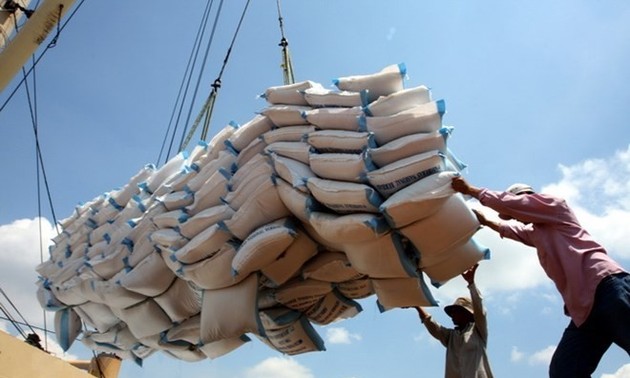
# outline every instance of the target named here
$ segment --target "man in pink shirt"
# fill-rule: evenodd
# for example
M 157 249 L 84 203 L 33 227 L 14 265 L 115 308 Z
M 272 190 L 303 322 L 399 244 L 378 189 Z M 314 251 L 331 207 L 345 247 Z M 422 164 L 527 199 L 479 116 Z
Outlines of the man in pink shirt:
M 452 186 L 458 192 L 478 199 L 481 204 L 497 211 L 502 220 L 514 219 L 519 222 L 494 222 L 475 210 L 480 223 L 498 232 L 501 237 L 506 237 L 536 248 L 540 263 L 549 278 L 554 282 L 564 301 L 566 313 L 571 319 L 553 356 L 550 367 L 550 377 L 590 377 L 606 350 L 614 343 L 623 348 L 630 356 L 630 276 L 619 264 L 609 257 L 605 249 L 581 226 L 573 212 L 563 199 L 549 195 L 535 193 L 530 186 L 523 184 L 514 184 L 503 193 L 473 186 L 460 176 L 453 179 Z

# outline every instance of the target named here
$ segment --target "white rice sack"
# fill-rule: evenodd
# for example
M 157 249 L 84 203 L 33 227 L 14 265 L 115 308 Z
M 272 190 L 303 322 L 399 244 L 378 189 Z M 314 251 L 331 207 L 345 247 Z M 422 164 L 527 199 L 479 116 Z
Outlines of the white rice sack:
M 274 126 L 271 120 L 264 115 L 257 115 L 246 123 L 242 125 L 225 141 L 225 145 L 229 148 L 237 152 L 240 152 L 244 149 L 253 141 L 266 132 L 270 131 Z
M 176 251 L 174 255 L 176 260 L 185 264 L 190 264 L 198 262 L 211 256 L 222 248 L 223 244 L 229 240 L 231 236 L 229 233 L 224 231 L 218 224 L 214 224 L 198 234 L 191 240 Z
M 127 326 L 127 325 L 121 322 L 105 332 L 102 333 L 98 332 L 87 331 L 84 333 L 84 337 L 88 337 L 95 342 L 101 344 L 108 344 L 123 350 L 130 350 L 138 344 L 138 340 L 132 335 Z
M 228 184 L 231 177 L 230 173 L 226 170 L 222 168 L 215 172 L 203 186 L 198 191 L 194 193 L 194 200 L 184 208 L 189 215 L 193 216 L 202 211 L 208 208 L 222 204 L 220 199 L 228 193 Z
M 390 230 L 385 219 L 381 216 L 373 214 L 359 213 L 344 215 L 336 215 L 319 212 L 312 212 L 309 221 L 310 224 L 321 237 L 333 244 L 354 243 L 375 239 L 374 238 L 386 233 Z
M 200 339 L 203 344 L 225 339 L 238 337 L 246 333 L 253 333 L 259 335 L 265 334 L 261 324 L 256 301 L 258 289 L 258 280 L 256 274 L 252 274 L 247 279 L 233 286 L 215 290 L 203 290 L 202 300 Z
M 299 318 L 284 326 L 279 327 L 266 331 L 266 337 L 262 340 L 271 347 L 286 355 L 296 355 L 316 351 L 321 351 L 325 350 L 323 341 L 311 324 L 305 316 L 300 316 Z
M 343 282 L 358 279 L 364 275 L 357 271 L 351 264 L 346 256 L 343 252 L 334 252 L 324 251 L 318 253 L 315 257 L 305 264 L 302 269 L 302 277 L 306 279 L 310 278 L 333 283 Z
M 181 235 L 178 230 L 171 228 L 166 228 L 164 229 L 160 229 L 155 231 L 150 234 L 149 239 L 154 244 L 170 248 L 177 249 L 189 242 L 189 240 Z
M 367 174 L 376 168 L 368 157 L 366 153 L 358 154 L 347 154 L 331 153 L 319 154 L 311 153 L 309 156 L 309 163 L 312 170 L 316 175 L 322 178 L 333 180 L 361 183 L 367 181 Z
M 237 349 L 246 343 L 252 340 L 246 335 L 241 335 L 240 337 L 236 337 L 219 340 L 199 345 L 198 349 L 203 353 L 210 359 L 215 359 L 222 356 L 227 354 Z
M 374 132 L 377 144 L 381 146 L 389 142 L 404 136 L 413 134 L 434 132 L 439 130 L 442 126 L 442 117 L 445 111 L 445 105 L 443 100 L 440 100 L 420 105 L 393 115 L 377 117 L 360 117 L 359 121 L 361 130 Z
M 459 173 L 451 171 L 444 171 L 423 178 L 391 195 L 379 208 L 392 228 L 400 228 L 430 216 L 439 210 L 448 199 L 452 195 L 456 193 L 452 188 L 451 184 L 452 180 Z
M 274 153 L 278 155 L 296 160 L 301 162 L 305 164 L 309 164 L 309 154 L 313 151 L 311 146 L 304 142 L 276 142 L 267 146 L 264 151 L 266 154 L 270 154 Z
M 62 303 L 69 306 L 73 306 L 82 304 L 88 301 L 84 296 L 81 290 L 81 286 L 83 282 L 83 279 L 77 276 L 75 276 L 62 282 L 57 283 L 53 282 L 50 286 L 51 291 L 55 298 L 56 298 Z
M 288 126 L 275 129 L 267 132 L 261 136 L 262 140 L 267 144 L 272 144 L 278 142 L 298 142 L 302 141 L 304 136 L 316 130 L 316 127 L 312 125 L 297 125 L 295 126 Z
M 265 309 L 261 309 L 259 313 L 260 315 L 261 323 L 265 330 L 265 331 L 269 331 L 282 329 L 286 326 L 291 324 L 302 316 L 301 312 L 282 306 L 276 306 L 271 308 Z
M 361 299 L 366 298 L 374 294 L 374 290 L 371 279 L 367 277 L 354 280 L 339 283 L 335 286 L 340 293 L 347 298 L 356 299 Z
M 259 137 L 254 140 L 246 147 L 239 153 L 236 162 L 236 166 L 240 167 L 244 165 L 252 159 L 259 155 L 263 153 L 266 146 L 266 144 L 262 138 Z
M 158 190 L 159 187 L 172 176 L 178 173 L 183 167 L 188 156 L 188 151 L 182 151 L 166 162 L 163 166 L 153 173 L 144 181 L 139 184 L 140 188 L 151 194 Z
M 309 223 L 302 223 L 302 226 L 308 235 L 320 246 L 319 250 L 339 251 L 343 251 L 343 244 L 335 242 L 325 239 L 318 231 L 318 230 Z
M 106 280 L 111 278 L 125 267 L 124 259 L 129 255 L 128 247 L 122 244 L 118 244 L 118 246 L 114 248 L 110 254 L 103 257 L 99 256 L 84 263 L 85 265 L 82 269 L 86 268 L 97 274 L 101 278 Z
M 433 258 L 437 255 L 442 253 L 448 249 L 468 239 L 479 229 L 480 225 L 478 220 L 472 211 L 467 206 L 461 194 L 449 196 L 448 199 L 436 213 L 428 217 L 404 227 L 400 228 L 400 232 L 407 237 L 420 254 L 421 264 L 424 259 Z
M 192 316 L 198 314 L 201 310 L 201 291 L 193 287 L 189 282 L 176 278 L 166 292 L 154 298 L 155 302 L 159 304 L 160 306 L 174 323 L 179 323 Z
M 328 208 L 338 213 L 355 213 L 360 212 L 375 213 L 379 213 L 379 207 L 383 201 L 382 197 L 373 188 L 368 185 L 356 183 L 321 179 L 316 177 L 308 178 L 306 185 L 311 194 L 322 204 Z
M 124 208 L 124 206 L 119 206 L 114 200 L 108 202 L 108 203 L 100 207 L 89 217 L 94 223 L 98 225 L 97 230 L 101 227 L 105 226 L 110 225 L 109 221 L 112 221 Z M 69 228 L 64 230 L 65 234 L 60 234 L 61 236 L 68 235 L 73 231 Z M 78 222 L 72 223 L 72 229 L 76 230 L 78 226 Z M 58 244 L 61 240 L 58 239 L 55 243 Z
M 85 323 L 90 327 L 95 329 L 99 332 L 105 332 L 121 322 L 121 321 L 111 310 L 109 306 L 97 303 L 87 302 L 87 303 L 74 307 L 73 308 Z
M 362 152 L 369 148 L 376 147 L 373 135 L 367 132 L 363 132 L 342 130 L 323 130 L 312 132 L 306 135 L 305 141 L 315 149 L 319 153 L 346 153 L 357 154 Z
M 178 227 L 180 234 L 189 239 L 192 239 L 205 229 L 223 220 L 228 219 L 235 213 L 227 204 L 221 204 L 206 209 L 199 212 L 182 223 Z
M 301 82 L 279 86 L 274 86 L 267 88 L 265 92 L 262 96 L 264 98 L 271 104 L 305 105 L 309 104 L 305 99 L 303 92 L 314 87 L 321 87 L 321 84 L 309 80 Z
M 184 345 L 174 344 L 176 345 L 163 343 L 165 344 L 162 347 L 162 352 L 169 356 L 173 358 L 187 362 L 198 362 L 203 360 L 207 357 L 193 345 L 189 347 Z
M 169 317 L 153 299 L 150 298 L 138 304 L 124 309 L 112 309 L 113 313 L 126 323 L 131 333 L 138 339 L 156 335 L 168 329 L 173 325 Z
M 143 167 L 138 173 L 136 173 L 124 187 L 111 193 L 110 199 L 116 204 L 121 207 L 124 207 L 134 194 L 135 196 L 139 191 L 138 184 L 148 179 L 151 175 L 155 173 L 155 165 L 149 164 Z
M 372 280 L 377 297 L 377 306 L 382 313 L 393 308 L 418 307 L 438 306 L 422 277 L 419 278 L 398 278 L 376 279 Z
M 134 242 L 132 242 L 133 244 L 132 250 L 129 256 L 127 256 L 125 262 L 126 266 L 131 267 L 135 267 L 141 261 L 152 253 L 156 251 L 156 248 L 154 244 L 149 238 L 145 236 Z M 147 233 L 150 234 L 151 230 Z
M 165 263 L 161 256 L 157 253 L 152 253 L 137 264 L 134 268 L 127 272 L 124 271 L 116 276 L 122 286 L 126 289 L 143 295 L 149 297 L 153 297 L 161 294 L 165 292 L 175 279 L 175 276 Z
M 172 192 L 156 199 L 161 202 L 168 211 L 179 209 L 181 209 L 190 205 L 194 202 L 194 196 L 192 192 L 184 190 L 176 192 Z
M 364 107 L 364 111 L 367 116 L 389 116 L 414 107 L 431 101 L 431 95 L 429 90 L 425 85 L 413 88 L 405 89 L 377 99 L 377 100 Z
M 424 178 L 442 171 L 446 168 L 443 154 L 435 149 L 434 151 L 426 152 L 403 159 L 367 173 L 367 179 L 372 187 L 373 187 L 383 196 L 388 197 L 394 193 Z
M 306 181 L 316 177 L 315 173 L 311 170 L 309 166 L 299 161 L 283 157 L 279 155 L 271 154 L 274 172 L 285 181 L 291 184 L 292 187 L 302 191 L 307 192 Z
M 343 91 L 339 91 L 327 89 L 322 86 L 317 86 L 304 90 L 304 98 L 308 104 L 313 107 L 353 107 L 362 105 L 361 98 L 361 94 L 357 92 Z
M 358 131 L 360 126 L 359 122 L 360 118 L 363 114 L 363 109 L 359 106 L 349 108 L 319 108 L 305 111 L 303 115 L 304 119 L 309 123 L 317 126 L 322 129 L 332 129 L 354 131 Z
M 379 168 L 402 159 L 425 152 L 436 150 L 446 154 L 447 148 L 447 139 L 451 132 L 452 127 L 443 127 L 439 130 L 434 132 L 413 134 L 396 139 L 380 147 L 369 149 L 369 155 L 372 160 Z
M 232 243 L 228 242 L 223 245 L 220 250 L 211 256 L 194 264 L 180 264 L 178 271 L 181 277 L 192 282 L 200 288 L 212 290 L 219 289 L 237 284 L 246 278 L 248 275 L 242 275 L 234 276 L 232 273 L 232 262 L 236 254 L 236 246 Z
M 125 308 L 136 304 L 146 299 L 146 296 L 135 292 L 130 291 L 123 287 L 118 281 L 114 280 L 103 281 L 96 279 L 89 279 L 81 282 L 81 292 L 82 296 L 91 302 L 104 304 L 112 308 Z
M 252 232 L 243 242 L 238 249 L 237 253 L 232 262 L 232 269 L 233 275 L 242 275 L 247 276 L 252 272 L 260 270 L 269 265 L 292 244 L 297 234 L 294 223 L 287 218 L 275 221 L 259 228 Z
M 254 229 L 279 219 L 287 217 L 291 214 L 280 198 L 271 178 L 269 176 L 263 183 L 259 185 L 255 193 L 252 194 L 230 219 L 220 222 L 229 232 L 241 240 L 245 240 Z
M 186 164 L 179 172 L 172 176 L 166 181 L 163 184 L 161 189 L 166 193 L 175 192 L 179 191 L 184 190 L 185 186 L 189 180 L 193 178 L 198 172 L 199 168 L 195 166 L 195 170 Z
M 263 185 L 268 185 L 267 181 L 270 181 L 270 176 L 266 175 L 251 175 L 251 177 L 242 184 L 237 187 L 236 190 L 230 191 L 224 196 L 223 196 L 220 201 L 228 205 L 233 209 L 237 210 L 243 206 L 246 201 L 260 193 L 260 187 Z
M 262 110 L 262 114 L 270 119 L 273 124 L 278 127 L 300 125 L 304 125 L 305 119 L 302 114 L 312 108 L 306 106 L 286 105 L 273 105 Z M 257 135 L 261 135 L 264 133 L 260 133 Z
M 308 279 L 304 280 L 300 279 L 294 279 L 275 289 L 274 293 L 276 301 L 289 308 L 302 312 L 313 306 L 327 294 L 331 292 L 333 288 L 331 283 L 312 279 Z
M 422 268 L 425 274 L 430 278 L 433 285 L 438 287 L 453 278 L 457 277 L 477 263 L 482 260 L 490 258 L 490 250 L 476 242 L 473 237 L 464 242 L 448 249 L 441 254 L 438 259 L 434 260 L 428 259 L 427 261 L 421 260 L 421 265 L 427 265 Z
M 325 296 L 316 304 L 304 312 L 308 319 L 314 323 L 320 325 L 327 325 L 334 322 L 354 317 L 363 310 L 359 303 L 340 294 L 337 290 L 334 290 Z
M 209 146 L 207 142 L 200 139 L 195 146 L 191 151 L 187 159 L 186 163 L 191 169 L 195 170 L 199 169 L 198 165 L 196 164 L 203 156 L 207 154 L 209 150 Z
M 194 160 L 192 164 L 200 168 L 204 167 L 209 162 L 219 158 L 220 152 L 225 151 L 227 147 L 225 143 L 234 133 L 239 127 L 237 123 L 232 121 L 214 136 L 208 144 L 207 153 L 203 154 L 196 160 Z
M 418 258 L 411 252 L 407 249 L 400 236 L 396 233 L 389 233 L 372 240 L 360 243 L 348 243 L 344 244 L 343 248 L 348 260 L 354 269 L 359 272 L 372 278 L 386 278 L 417 277 L 418 273 L 417 262 Z
M 340 90 L 358 92 L 366 90 L 369 97 L 369 102 L 376 100 L 381 96 L 385 96 L 403 90 L 403 81 L 406 76 L 406 67 L 403 63 L 396 65 L 391 65 L 384 68 L 379 72 L 371 74 L 342 77 L 332 81 Z
M 199 334 L 201 318 L 200 313 L 189 318 L 174 326 L 167 331 L 163 337 L 161 341 L 168 343 L 173 343 L 179 341 L 183 341 L 189 344 L 195 345 L 199 343 Z
M 293 186 L 282 179 L 277 177 L 273 177 L 273 181 L 275 185 L 279 198 L 293 216 L 294 216 L 303 222 L 308 222 L 312 211 L 324 210 L 323 208 L 309 193 L 294 188 Z
M 284 252 L 277 256 L 275 260 L 261 269 L 262 274 L 270 281 L 270 286 L 275 287 L 281 286 L 292 278 L 297 276 L 304 263 L 317 254 L 318 246 L 305 232 L 298 230 L 294 239 Z
M 50 283 L 41 279 L 41 276 L 37 284 L 38 288 L 36 293 L 38 301 L 40 305 L 44 310 L 49 311 L 57 311 L 66 307 L 66 305 L 56 298 L 54 294 L 50 289 Z
M 235 166 L 235 169 L 230 180 L 230 190 L 235 191 L 243 183 L 248 181 L 260 175 L 269 176 L 273 171 L 270 160 L 266 153 L 262 154 L 258 154 L 254 156 L 243 165 L 239 165 Z
M 221 151 L 216 159 L 209 161 L 206 165 L 202 166 L 198 174 L 187 183 L 185 187 L 186 188 L 193 193 L 199 191 L 211 177 L 217 171 L 222 168 L 228 172 L 232 172 L 235 165 L 237 154 L 231 150 L 226 151 Z
M 64 352 L 67 351 L 81 332 L 82 328 L 81 320 L 78 314 L 71 308 L 66 308 L 56 312 L 54 322 L 56 338 L 60 346 Z
M 187 213 L 184 209 L 178 209 L 176 210 L 168 211 L 168 212 L 156 215 L 151 219 L 156 226 L 161 229 L 164 228 L 173 228 L 177 227 L 182 223 L 187 221 L 190 216 Z

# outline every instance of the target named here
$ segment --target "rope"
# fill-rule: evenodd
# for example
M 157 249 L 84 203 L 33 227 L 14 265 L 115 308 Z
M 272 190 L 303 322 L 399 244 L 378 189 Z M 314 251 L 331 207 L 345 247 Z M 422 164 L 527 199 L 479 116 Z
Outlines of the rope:
M 202 110 L 196 119 L 199 120 L 203 113 L 205 115 L 204 126 L 202 130 L 201 139 L 205 141 L 208 131 L 214 105 L 218 91 L 221 86 L 221 79 L 226 67 L 237 37 L 241 28 L 245 16 L 251 0 L 248 0 L 245 5 L 240 18 L 229 47 L 227 51 L 220 71 L 217 77 L 211 86 L 212 90 Z M 180 151 L 185 149 L 197 128 L 198 123 L 197 120 L 184 140 L 183 137 L 180 145 Z
M 35 333 L 35 331 L 31 325 L 29 324 L 21 313 L 13 303 L 8 296 L 1 287 L 0 292 L 5 298 L 13 308 L 14 310 L 20 317 L 26 325 L 30 328 L 33 333 Z M 8 316 L 7 312 L 4 314 Z M 4 313 L 4 308 L 3 311 Z
M 206 49 L 197 81 L 187 116 L 185 123 L 185 126 L 189 123 L 193 107 L 196 99 L 204 69 L 205 69 L 208 56 L 214 37 L 219 18 L 222 8 L 223 0 L 221 0 L 215 17 L 214 22 L 208 43 L 207 44 Z M 183 150 L 184 137 L 187 130 L 187 125 L 182 132 L 182 137 L 180 141 L 179 150 Z
M 26 76 L 22 78 L 20 82 L 16 86 L 5 101 L 0 108 L 0 113 L 4 110 L 6 106 L 13 97 L 17 91 L 25 81 L 27 76 L 32 72 L 41 59 L 52 46 L 47 46 L 44 50 L 35 61 L 35 62 L 29 69 L 26 73 Z M 58 29 L 58 34 L 63 30 L 73 17 L 85 1 L 86 0 L 81 0 L 71 13 L 66 20 Z
M 178 93 L 169 122 L 160 151 L 156 164 L 160 167 L 160 161 L 172 126 L 176 111 L 178 110 L 174 128 L 172 133 L 168 150 L 164 162 L 165 164 L 170 155 L 174 142 L 175 137 L 180 120 L 192 77 L 192 73 L 200 50 L 200 46 L 204 35 L 211 7 L 214 2 L 213 0 L 209 0 L 203 13 L 202 19 L 192 48 L 184 75 Z M 182 95 L 182 89 L 183 91 L 183 98 Z

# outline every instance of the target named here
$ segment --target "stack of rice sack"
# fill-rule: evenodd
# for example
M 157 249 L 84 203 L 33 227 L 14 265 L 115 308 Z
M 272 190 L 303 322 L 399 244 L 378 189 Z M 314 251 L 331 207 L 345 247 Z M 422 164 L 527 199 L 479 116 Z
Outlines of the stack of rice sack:
M 63 231 L 54 240 L 49 259 L 36 269 L 40 275 L 38 297 L 43 308 L 56 312 L 56 330 L 60 343 L 65 350 L 81 332 L 81 341 L 93 350 L 109 352 L 139 362 L 157 350 L 188 362 L 219 357 L 250 341 L 249 333 L 281 353 L 293 355 L 325 349 L 314 325 L 324 325 L 357 315 L 362 309 L 357 300 L 375 295 L 381 312 L 398 307 L 436 305 L 423 275 L 438 287 L 489 254 L 472 238 L 480 225 L 459 194 L 453 193 L 449 182 L 464 167 L 448 150 L 446 141 L 453 128 L 443 126 L 444 101 L 433 101 L 426 86 L 405 89 L 403 83 L 406 73 L 404 65 L 393 65 L 373 74 L 338 78 L 335 91 L 310 81 L 266 89 L 264 96 L 269 105 L 244 125 L 228 124 L 207 143 L 202 141 L 189 153 L 181 152 L 160 168 L 145 166 L 124 186 L 77 207 L 73 215 L 59 223 Z

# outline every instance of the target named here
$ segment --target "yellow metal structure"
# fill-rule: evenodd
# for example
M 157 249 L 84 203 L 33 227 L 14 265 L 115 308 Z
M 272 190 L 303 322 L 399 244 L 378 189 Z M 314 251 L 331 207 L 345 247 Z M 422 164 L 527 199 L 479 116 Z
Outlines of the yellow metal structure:
M 104 378 L 116 378 L 119 372 L 121 360 L 117 358 L 108 356 L 98 356 L 98 364 L 94 358 L 90 361 L 67 361 L 51 355 L 0 330 L 0 378 L 93 378 L 94 376 Z

